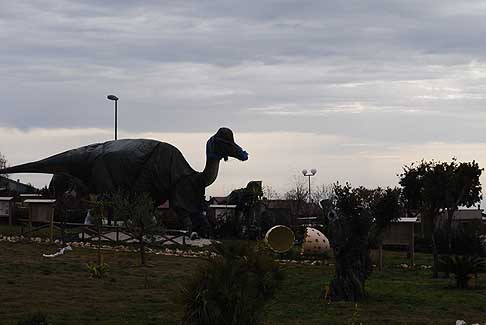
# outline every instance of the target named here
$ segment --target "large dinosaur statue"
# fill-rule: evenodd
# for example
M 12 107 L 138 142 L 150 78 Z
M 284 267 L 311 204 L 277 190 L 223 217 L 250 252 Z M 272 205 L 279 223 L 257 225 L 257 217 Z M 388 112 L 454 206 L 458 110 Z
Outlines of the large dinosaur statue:
M 52 184 L 56 178 L 73 178 L 78 186 L 84 187 L 89 193 L 100 194 L 111 193 L 118 190 L 133 192 L 146 192 L 150 194 L 157 205 L 169 200 L 172 207 L 184 223 L 190 228 L 190 220 L 200 215 L 204 201 L 205 188 L 216 180 L 221 159 L 227 161 L 229 156 L 244 161 L 248 159 L 248 153 L 234 142 L 233 132 L 228 128 L 220 128 L 215 135 L 208 140 L 206 146 L 206 165 L 202 172 L 195 171 L 188 163 L 178 149 L 170 144 L 158 141 L 146 139 L 130 139 L 111 141 L 86 146 L 71 150 L 37 161 L 11 167 L 0 170 L 0 174 L 27 173 L 46 173 L 55 174 Z

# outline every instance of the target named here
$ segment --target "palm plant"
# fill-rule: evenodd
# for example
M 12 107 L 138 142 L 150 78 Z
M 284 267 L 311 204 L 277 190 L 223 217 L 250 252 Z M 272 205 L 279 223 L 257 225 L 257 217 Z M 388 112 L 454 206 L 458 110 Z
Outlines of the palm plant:
M 277 263 L 272 259 L 270 255 L 245 245 L 226 245 L 216 246 L 217 256 L 212 257 L 198 268 L 197 272 L 186 284 L 183 289 L 182 296 L 185 307 L 184 324 L 206 324 L 210 325 L 229 324 L 237 325 L 258 324 L 263 310 L 264 303 L 272 297 L 282 278 L 282 273 Z
M 441 257 L 439 265 L 443 271 L 454 274 L 457 288 L 463 289 L 468 288 L 468 284 L 473 275 L 477 277 L 477 273 L 485 270 L 486 266 L 486 259 L 477 256 L 461 255 L 455 256 L 445 256 Z

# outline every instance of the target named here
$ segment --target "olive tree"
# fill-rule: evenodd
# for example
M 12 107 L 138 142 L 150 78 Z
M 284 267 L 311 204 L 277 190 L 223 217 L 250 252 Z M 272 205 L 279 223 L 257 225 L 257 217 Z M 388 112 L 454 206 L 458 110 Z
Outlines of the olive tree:
M 382 234 L 391 222 L 398 218 L 400 209 L 399 196 L 399 189 L 383 188 L 367 189 L 363 187 L 353 188 L 348 184 L 344 185 L 334 184 L 334 193 L 331 211 L 328 215 L 328 234 L 336 261 L 336 273 L 330 284 L 332 300 L 348 300 L 357 301 L 365 297 L 365 283 L 372 271 L 372 264 L 370 254 L 370 250 L 377 241 L 381 241 Z M 322 207 L 329 202 L 321 202 Z

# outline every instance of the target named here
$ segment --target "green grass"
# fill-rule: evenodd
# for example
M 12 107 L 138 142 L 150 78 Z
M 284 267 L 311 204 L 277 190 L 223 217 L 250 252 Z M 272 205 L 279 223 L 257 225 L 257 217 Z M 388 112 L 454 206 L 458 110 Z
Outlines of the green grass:
M 150 255 L 150 267 L 138 267 L 138 254 L 132 253 L 108 251 L 104 253 L 105 262 L 111 266 L 108 277 L 104 279 L 91 279 L 85 268 L 85 263 L 96 260 L 96 251 L 87 249 L 75 249 L 61 256 L 49 259 L 42 257 L 43 253 L 57 252 L 58 246 L 26 243 L 9 243 L 1 242 L 0 247 L 0 281 L 2 285 L 0 291 L 0 323 L 14 323 L 26 315 L 39 311 L 47 314 L 50 321 L 61 324 L 90 324 L 94 323 L 107 324 L 156 324 L 176 322 L 181 316 L 182 309 L 175 298 L 178 294 L 180 285 L 199 261 L 189 258 L 169 257 Z
M 16 324 L 18 320 L 36 312 L 43 312 L 53 324 L 165 324 L 178 323 L 184 310 L 178 299 L 180 288 L 200 261 L 194 258 L 154 255 L 148 255 L 150 267 L 138 267 L 139 258 L 136 253 L 104 251 L 104 259 L 110 266 L 110 272 L 105 279 L 90 278 L 85 268 L 85 263 L 96 261 L 96 250 L 75 248 L 64 255 L 50 259 L 42 257 L 42 253 L 52 253 L 58 250 L 57 246 L 24 242 L 20 243 L 0 242 L 0 324 Z M 382 272 L 375 271 L 367 283 L 368 298 L 356 305 L 349 302 L 326 302 L 322 297 L 323 290 L 333 276 L 334 266 L 320 266 L 289 264 L 285 266 L 286 278 L 272 301 L 265 307 L 265 324 L 454 324 L 457 319 L 463 319 L 470 323 L 486 323 L 486 278 L 484 274 L 478 284 L 484 287 L 462 291 L 452 288 L 453 282 L 447 279 L 431 280 L 431 271 L 421 269 L 409 270 L 396 267 L 401 263 L 408 263 L 403 252 L 385 252 L 386 269 Z M 430 255 L 417 254 L 417 264 L 430 264 Z

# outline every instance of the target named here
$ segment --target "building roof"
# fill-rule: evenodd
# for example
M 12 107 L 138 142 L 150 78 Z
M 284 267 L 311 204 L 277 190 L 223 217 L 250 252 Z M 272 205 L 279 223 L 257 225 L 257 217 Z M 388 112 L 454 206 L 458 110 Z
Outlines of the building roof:
M 415 223 L 419 221 L 419 218 L 415 217 L 401 217 L 403 218 L 399 218 L 396 222 L 401 223 Z
M 461 209 L 454 212 L 454 220 L 468 220 L 477 219 L 481 220 L 483 216 L 482 211 L 484 210 L 480 209 Z
M 28 199 L 24 201 L 24 203 L 28 203 L 43 204 L 49 204 L 54 203 L 57 201 L 54 199 Z
M 211 204 L 225 204 L 227 201 L 228 197 L 226 196 L 212 196 L 214 197 L 210 197 L 209 202 Z
M 322 211 L 318 205 L 314 203 L 303 202 L 295 200 L 284 200 L 286 199 L 268 200 L 263 200 L 263 201 L 267 209 L 284 209 L 289 210 L 292 215 L 306 216 L 307 217 L 321 215 Z
M 462 221 L 471 220 L 480 220 L 482 219 L 484 215 L 483 213 L 483 209 L 459 209 L 454 212 L 453 220 L 459 221 L 464 220 Z M 441 215 L 442 218 L 446 218 L 448 213 L 444 212 Z
M 209 206 L 210 208 L 227 209 L 234 209 L 238 206 L 236 205 L 227 205 L 217 204 L 213 204 Z

